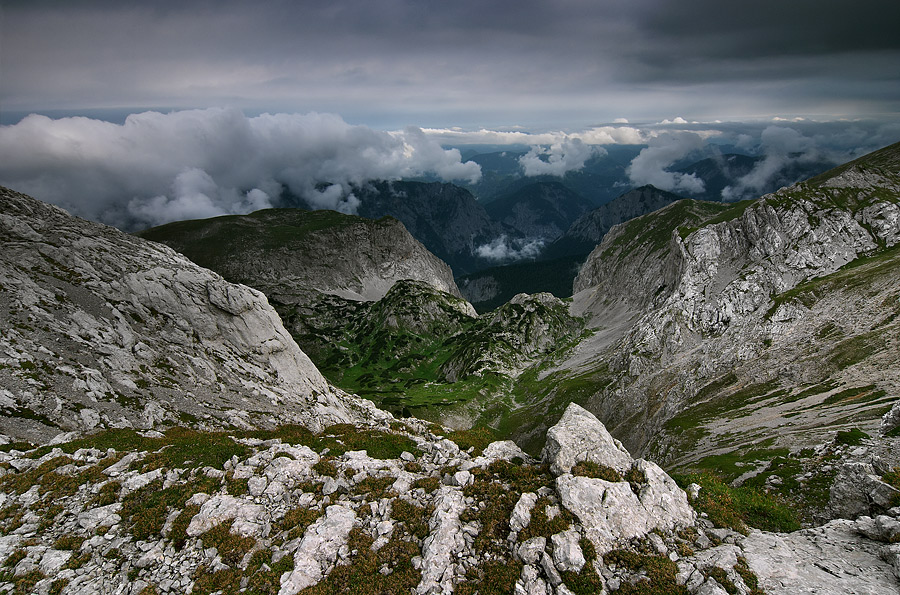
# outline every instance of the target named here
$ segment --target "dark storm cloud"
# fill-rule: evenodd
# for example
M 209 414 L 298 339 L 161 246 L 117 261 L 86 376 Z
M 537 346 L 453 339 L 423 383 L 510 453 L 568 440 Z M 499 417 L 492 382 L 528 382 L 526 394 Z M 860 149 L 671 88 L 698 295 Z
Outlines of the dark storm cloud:
M 900 110 L 900 38 L 895 31 L 900 5 L 893 1 L 724 3 L 707 0 L 664 1 L 660 0 L 456 1 L 371 0 L 318 2 L 281 0 L 272 2 L 8 2 L 4 4 L 2 65 L 4 77 L 0 100 L 6 110 L 160 105 L 190 107 L 230 105 L 247 109 L 337 112 L 354 121 L 442 125 L 509 122 L 582 124 L 597 117 L 735 116 L 786 113 L 886 113 Z

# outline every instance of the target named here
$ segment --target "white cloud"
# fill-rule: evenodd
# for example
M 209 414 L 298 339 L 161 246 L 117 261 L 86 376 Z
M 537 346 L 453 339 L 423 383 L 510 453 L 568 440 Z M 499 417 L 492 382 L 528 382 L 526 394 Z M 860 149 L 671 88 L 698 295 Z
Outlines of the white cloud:
M 477 247 L 474 253 L 479 257 L 496 262 L 507 262 L 538 257 L 545 244 L 545 240 L 542 238 L 515 239 L 511 240 L 505 235 L 501 235 L 500 237 L 490 242 Z
M 574 132 L 564 132 L 560 131 L 537 133 L 483 129 L 475 131 L 462 131 L 452 128 L 426 128 L 422 131 L 428 136 L 437 140 L 443 144 L 474 145 L 520 145 L 531 146 L 556 144 L 577 139 L 589 145 L 628 144 L 643 144 L 655 132 L 645 132 L 635 127 L 627 126 L 600 126 Z
M 668 171 L 667 168 L 694 151 L 703 148 L 703 136 L 690 132 L 662 134 L 651 139 L 647 148 L 642 149 L 627 168 L 626 172 L 633 184 L 637 186 L 649 184 L 661 189 L 674 192 L 697 193 L 704 192 L 705 183 L 694 175 Z
M 551 175 L 561 176 L 570 171 L 576 171 L 582 169 L 586 161 L 596 154 L 605 155 L 606 151 L 600 147 L 588 145 L 578 138 L 572 138 L 561 142 L 552 144 L 548 147 L 533 146 L 528 153 L 520 157 L 518 161 L 524 171 L 525 176 Z
M 159 224 L 178 219 L 247 212 L 273 206 L 285 187 L 319 207 L 354 212 L 359 202 L 349 191 L 351 185 L 379 179 L 393 180 L 431 172 L 446 180 L 478 181 L 481 167 L 472 162 L 462 163 L 459 151 L 442 149 L 437 141 L 416 128 L 390 133 L 348 124 L 338 116 L 329 114 L 266 114 L 248 118 L 235 109 L 205 109 L 167 113 L 149 112 L 130 115 L 122 125 L 82 117 L 54 119 L 31 114 L 16 125 L 0 127 L 0 183 L 59 205 L 78 215 L 130 229 Z

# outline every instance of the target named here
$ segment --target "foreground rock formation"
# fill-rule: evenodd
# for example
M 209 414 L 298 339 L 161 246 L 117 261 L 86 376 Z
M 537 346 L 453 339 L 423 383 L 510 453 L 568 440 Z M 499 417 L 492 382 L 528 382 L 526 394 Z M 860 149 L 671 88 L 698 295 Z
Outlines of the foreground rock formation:
M 448 594 L 500 593 L 566 595 L 585 593 L 891 593 L 900 588 L 900 537 L 900 508 L 875 518 L 834 522 L 821 528 L 789 534 L 719 528 L 692 509 L 687 495 L 655 463 L 631 457 L 591 414 L 572 404 L 550 434 L 541 462 L 531 459 L 510 442 L 494 442 L 477 451 L 465 434 L 450 433 L 416 420 L 366 429 L 338 424 L 317 435 L 296 426 L 275 431 L 205 434 L 176 429 L 165 433 L 109 432 L 33 450 L 0 453 L 0 590 L 68 595 L 102 593 L 265 593 L 282 595 L 346 593 Z
M 318 428 L 337 422 L 362 422 L 385 414 L 332 388 L 296 344 L 260 291 L 227 282 L 164 246 L 129 236 L 112 228 L 71 217 L 62 210 L 6 189 L 0 189 L 0 408 L 0 432 L 15 438 L 45 440 L 63 430 L 89 430 L 102 427 L 150 428 L 179 424 L 208 428 L 266 426 L 294 422 Z

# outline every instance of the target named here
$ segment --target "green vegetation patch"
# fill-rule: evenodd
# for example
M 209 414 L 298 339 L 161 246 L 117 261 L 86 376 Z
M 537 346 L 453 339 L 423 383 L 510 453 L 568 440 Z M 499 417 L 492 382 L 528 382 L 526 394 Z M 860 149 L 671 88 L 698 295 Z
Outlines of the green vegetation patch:
M 571 473 L 575 476 L 581 476 L 600 479 L 611 482 L 618 482 L 623 481 L 621 474 L 613 468 L 590 461 L 582 461 L 573 466 Z
M 516 582 L 522 573 L 523 563 L 510 557 L 509 559 L 490 560 L 468 570 L 466 576 L 466 582 L 459 584 L 453 592 L 457 595 L 508 595 L 514 592 Z
M 870 438 L 870 435 L 858 428 L 854 428 L 844 431 L 837 431 L 835 438 L 835 443 L 850 446 L 856 446 L 862 443 L 862 441 Z
M 622 549 L 609 552 L 603 557 L 605 563 L 609 566 L 627 569 L 635 573 L 642 573 L 643 576 L 634 582 L 623 582 L 617 593 L 621 595 L 688 595 L 689 591 L 684 585 L 679 585 L 676 578 L 678 570 L 677 565 L 666 557 L 644 555 Z
M 358 528 L 353 528 L 350 533 L 347 547 L 356 554 L 347 565 L 337 565 L 324 580 L 301 591 L 302 595 L 346 595 L 356 594 L 389 595 L 412 592 L 421 580 L 421 573 L 412 566 L 412 559 L 420 554 L 419 546 L 393 536 L 390 541 L 375 552 L 370 549 L 375 540 Z
M 197 493 L 211 493 L 217 490 L 221 485 L 220 480 L 209 478 L 205 476 L 198 476 L 195 480 L 181 484 L 177 484 L 164 489 L 162 480 L 157 480 L 129 494 L 123 499 L 122 516 L 131 526 L 132 533 L 135 538 L 146 540 L 160 534 L 170 509 L 182 508 L 187 500 Z
M 778 532 L 790 532 L 801 528 L 794 512 L 779 499 L 756 488 L 747 486 L 731 487 L 720 478 L 709 473 L 701 473 L 678 478 L 679 483 L 697 483 L 702 487 L 699 494 L 692 504 L 698 511 L 706 513 L 711 521 L 720 527 L 727 527 L 746 534 L 749 527 Z
M 529 524 L 520 531 L 518 537 L 518 542 L 523 542 L 534 537 L 542 536 L 549 540 L 552 535 L 565 531 L 570 527 L 574 519 L 571 514 L 567 510 L 559 508 L 557 513 L 552 519 L 548 515 L 548 507 L 552 506 L 552 502 L 547 497 L 540 497 L 536 502 L 532 510 Z
M 458 445 L 461 450 L 467 452 L 472 449 L 471 456 L 480 456 L 485 448 L 491 443 L 499 439 L 497 431 L 488 427 L 476 427 L 466 430 L 461 430 L 450 432 L 446 437 Z

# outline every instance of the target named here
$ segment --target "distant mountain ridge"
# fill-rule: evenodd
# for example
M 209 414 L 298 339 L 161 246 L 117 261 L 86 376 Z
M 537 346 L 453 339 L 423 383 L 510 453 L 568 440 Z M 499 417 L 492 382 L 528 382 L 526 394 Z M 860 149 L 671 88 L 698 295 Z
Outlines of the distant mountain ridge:
M 270 209 L 248 214 L 178 222 L 139 232 L 140 237 L 164 243 L 184 254 L 199 265 L 212 269 L 232 281 L 246 284 L 262 291 L 272 300 L 284 304 L 307 303 L 316 299 L 319 294 L 335 294 L 350 299 L 377 301 L 400 279 L 420 280 L 440 290 L 460 296 L 450 267 L 432 254 L 406 230 L 402 223 L 388 216 L 375 220 L 328 211 L 305 211 L 297 209 Z

